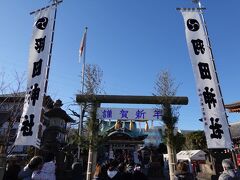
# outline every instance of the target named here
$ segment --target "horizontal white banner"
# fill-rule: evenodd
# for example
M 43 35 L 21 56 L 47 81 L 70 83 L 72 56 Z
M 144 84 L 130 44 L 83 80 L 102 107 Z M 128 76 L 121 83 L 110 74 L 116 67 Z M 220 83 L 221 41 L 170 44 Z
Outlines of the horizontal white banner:
M 163 113 L 162 109 L 150 109 L 132 108 L 98 108 L 97 111 L 97 118 L 100 119 L 113 119 L 118 120 L 116 119 L 127 120 L 160 120 L 162 117 Z

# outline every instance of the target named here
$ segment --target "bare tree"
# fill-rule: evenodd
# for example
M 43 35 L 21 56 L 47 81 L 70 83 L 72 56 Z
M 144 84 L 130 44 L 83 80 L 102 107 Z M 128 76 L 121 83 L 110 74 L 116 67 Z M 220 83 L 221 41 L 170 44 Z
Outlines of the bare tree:
M 5 72 L 0 72 L 0 93 L 1 95 L 6 94 L 14 94 L 12 95 L 18 94 L 24 91 L 25 91 L 26 73 L 21 73 L 21 74 L 15 71 L 13 74 L 13 79 L 7 79 L 6 76 Z
M 95 166 L 97 157 L 96 144 L 98 144 L 98 136 L 99 122 L 94 115 L 96 114 L 97 109 L 97 105 L 92 102 L 88 103 L 83 104 L 82 118 L 83 117 L 87 117 L 86 129 L 88 133 L 89 145 L 88 158 L 87 175 L 87 179 L 89 180 L 91 179 L 91 175 L 93 171 L 93 167 Z M 84 94 L 93 96 L 97 94 L 101 94 L 103 91 L 102 86 L 102 82 L 103 72 L 99 66 L 95 65 L 87 64 L 85 70 L 85 80 L 84 87 L 85 89 Z
M 9 81 L 9 79 L 7 84 L 6 82 L 5 73 L 1 73 L 0 87 L 1 95 L 0 103 L 1 107 L 1 111 L 4 112 L 4 111 L 8 113 L 8 122 L 7 120 L 8 125 L 7 130 L 6 128 L 4 135 L 5 133 L 4 142 L 5 142 L 4 149 L 4 153 L 8 153 L 6 151 L 8 147 L 9 144 L 10 132 L 16 122 L 20 120 L 20 117 L 23 109 L 23 105 L 25 93 L 23 90 L 24 89 L 26 79 L 25 78 L 25 73 L 20 74 L 16 72 L 14 74 L 13 80 Z M 10 137 L 13 138 L 15 137 Z
M 24 73 L 20 75 L 19 73 L 15 72 L 14 75 L 13 80 L 11 80 L 7 79 L 4 72 L 1 72 L 0 75 L 0 114 L 4 116 L 7 121 L 3 121 L 3 119 L 0 120 L 2 120 L 0 126 L 1 126 L 0 137 L 1 141 L 0 142 L 0 154 L 2 159 L 0 164 L 0 179 L 2 179 L 3 172 L 1 172 L 4 168 L 6 164 L 5 158 L 8 154 L 9 152 L 8 151 L 9 147 L 13 146 L 13 142 L 16 136 L 16 132 L 17 128 L 13 126 L 20 120 L 20 117 L 23 109 L 24 95 L 23 89 L 25 85 L 25 73 Z
M 84 93 L 88 95 L 102 94 L 103 93 L 102 82 L 103 72 L 99 66 L 95 64 L 87 64 L 85 70 L 85 81 L 84 85 L 85 91 Z
M 0 72 L 0 92 L 2 95 L 5 91 L 8 85 L 6 84 L 5 77 L 5 73 L 4 72 Z
M 165 132 L 164 132 L 166 140 L 167 146 L 168 155 L 169 159 L 168 164 L 169 162 L 169 167 L 170 179 L 173 180 L 174 176 L 175 167 L 176 161 L 176 153 L 174 143 L 175 132 L 174 134 L 176 123 L 177 125 L 179 113 L 178 112 L 179 107 L 175 107 L 170 104 L 167 99 L 166 97 L 166 102 L 165 102 L 161 105 L 163 110 L 163 115 L 162 120 L 165 126 Z M 170 96 L 175 96 L 179 85 L 176 85 L 175 81 L 176 80 L 171 77 L 171 74 L 167 71 L 163 71 L 158 74 L 155 84 L 155 91 L 154 95 L 167 97 Z

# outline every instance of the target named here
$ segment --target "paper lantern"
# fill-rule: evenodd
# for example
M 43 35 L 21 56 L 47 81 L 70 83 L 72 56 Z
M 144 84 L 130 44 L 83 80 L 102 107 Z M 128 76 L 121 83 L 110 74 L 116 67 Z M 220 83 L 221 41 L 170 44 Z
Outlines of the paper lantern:
M 130 122 L 129 129 L 132 130 L 133 130 L 134 126 L 133 128 L 134 125 L 132 119 Z
M 149 130 L 148 121 L 146 121 L 145 127 L 145 131 L 148 131 Z

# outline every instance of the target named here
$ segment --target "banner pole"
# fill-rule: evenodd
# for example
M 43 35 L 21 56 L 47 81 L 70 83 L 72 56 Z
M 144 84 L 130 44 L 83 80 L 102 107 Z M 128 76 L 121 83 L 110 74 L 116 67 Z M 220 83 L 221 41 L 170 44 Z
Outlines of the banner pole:
M 224 102 L 221 90 L 218 76 L 216 71 L 216 67 L 213 54 L 212 51 L 211 45 L 208 33 L 208 28 L 207 30 L 206 22 L 203 15 L 202 10 L 203 9 L 200 0 L 193 0 L 193 4 L 194 3 L 198 4 L 198 8 L 200 9 L 201 13 L 201 19 L 203 23 L 204 31 L 206 33 L 208 46 L 210 50 L 210 52 L 212 59 L 213 64 L 216 76 L 219 90 L 223 106 L 224 110 L 225 110 L 225 114 L 228 126 L 229 133 L 232 143 L 232 148 L 230 149 L 232 156 L 232 160 L 233 158 L 234 165 L 236 169 L 239 169 L 237 163 L 236 155 L 233 145 L 232 135 L 231 134 L 230 127 L 227 114 L 226 113 Z
M 55 28 L 56 19 L 57 11 L 57 5 L 63 1 L 55 1 L 52 5 L 52 6 L 56 6 L 54 14 L 54 17 L 52 29 L 52 34 L 50 48 L 48 58 L 46 74 L 45 76 L 44 91 L 43 99 L 44 99 L 47 92 L 48 80 L 49 76 L 50 66 L 52 55 L 53 44 Z M 40 119 L 44 118 L 43 117 L 43 115 L 44 113 L 42 108 L 42 111 Z M 36 147 L 35 148 L 35 155 L 39 154 L 38 153 L 38 151 Z M 42 136 L 42 134 L 40 133 L 37 134 L 40 136 Z M 41 141 L 39 147 L 39 149 L 41 145 Z M 43 8 L 40 10 L 45 9 L 47 8 Z M 38 10 L 34 12 L 34 13 L 38 11 Z M 39 139 L 42 137 L 38 137 Z M 48 7 L 50 7 L 49 5 Z M 42 106 L 43 107 L 43 103 Z
M 51 6 L 57 5 L 56 6 L 64 1 L 62 0 L 58 0 L 60 1 L 56 0 L 53 4 L 47 6 L 39 9 L 32 12 L 30 12 L 30 16 L 31 15 L 38 12 L 48 8 Z

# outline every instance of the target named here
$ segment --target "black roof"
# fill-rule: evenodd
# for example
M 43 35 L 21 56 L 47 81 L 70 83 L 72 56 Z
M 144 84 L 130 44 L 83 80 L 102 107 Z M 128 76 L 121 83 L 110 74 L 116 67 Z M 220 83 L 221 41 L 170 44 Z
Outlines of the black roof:
M 76 121 L 72 119 L 66 112 L 67 111 L 65 111 L 60 108 L 54 108 L 52 109 L 51 109 L 48 111 L 44 113 L 44 115 L 51 118 L 52 117 L 58 117 L 62 119 L 66 122 L 70 122 L 74 123 Z

